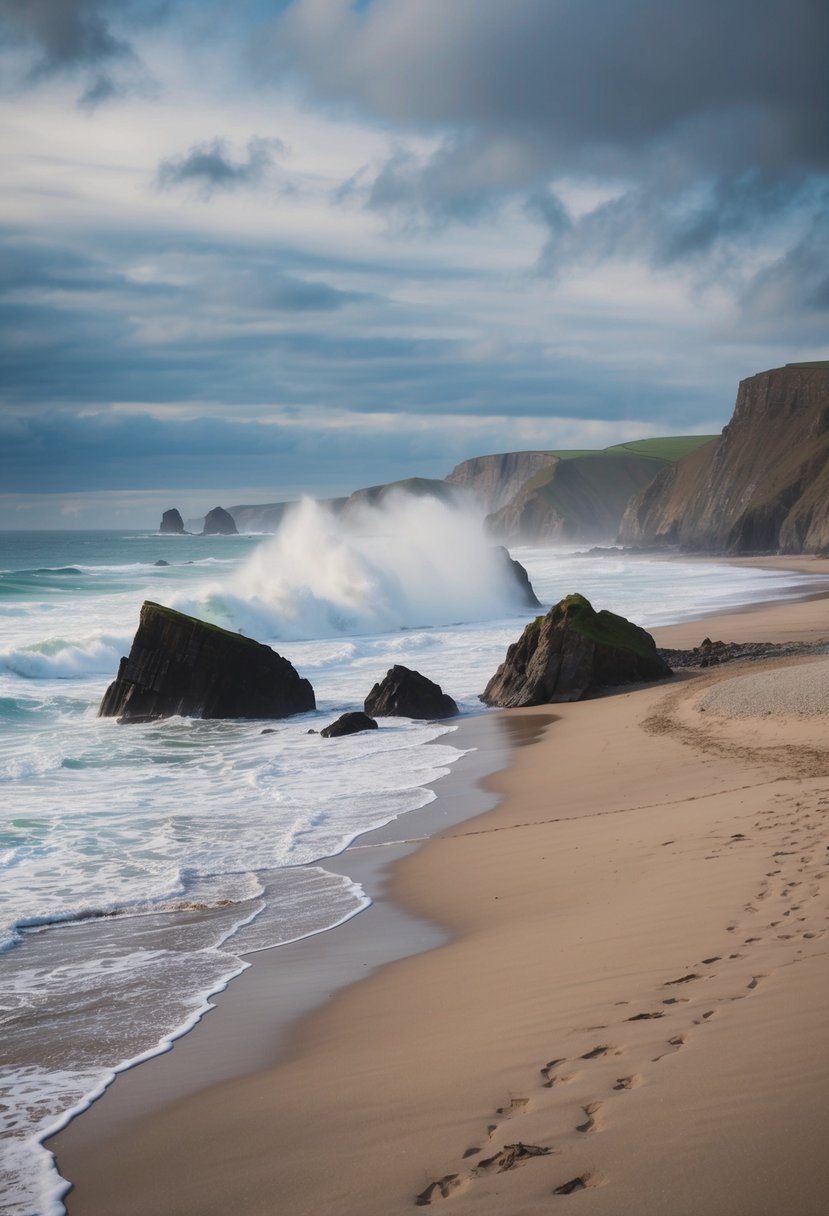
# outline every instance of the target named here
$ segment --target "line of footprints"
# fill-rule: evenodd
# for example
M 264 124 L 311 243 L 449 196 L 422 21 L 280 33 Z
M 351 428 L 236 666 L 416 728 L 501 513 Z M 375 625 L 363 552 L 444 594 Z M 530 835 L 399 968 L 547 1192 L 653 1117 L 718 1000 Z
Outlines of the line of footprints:
M 577 1121 L 569 1129 L 580 1136 L 601 1133 L 606 1103 L 648 1082 L 644 1071 L 622 1075 L 621 1059 L 630 1053 L 652 1065 L 682 1049 L 690 1037 L 731 1003 L 750 996 L 778 966 L 795 963 L 826 931 L 827 914 L 813 905 L 822 892 L 821 881 L 829 870 L 825 828 L 829 798 L 816 797 L 809 802 L 778 794 L 775 805 L 761 812 L 753 827 L 759 833 L 776 831 L 779 837 L 753 899 L 744 908 L 745 917 L 732 920 L 725 928 L 736 949 L 704 958 L 686 972 L 667 979 L 652 996 L 652 1006 L 614 1022 L 617 1037 L 625 1036 L 624 1045 L 601 1042 L 571 1056 L 552 1058 L 540 1068 L 541 1088 L 551 1090 L 583 1082 L 600 1095 L 578 1106 Z M 416 1207 L 457 1196 L 481 1178 L 514 1170 L 538 1158 L 556 1155 L 561 1151 L 551 1144 L 527 1144 L 518 1139 L 489 1154 L 485 1145 L 508 1137 L 508 1123 L 542 1105 L 537 1099 L 512 1096 L 487 1125 L 485 1143 L 469 1147 L 462 1156 L 477 1163 L 432 1180 L 415 1198 Z M 604 1176 L 592 1171 L 563 1177 L 550 1196 L 565 1196 L 608 1183 Z M 717 840 L 706 857 L 711 860 L 749 840 L 747 834 L 737 833 Z M 761 944 L 776 957 L 775 966 L 758 973 L 751 968 L 751 955 Z M 609 1029 L 609 1024 L 576 1029 L 578 1035 Z

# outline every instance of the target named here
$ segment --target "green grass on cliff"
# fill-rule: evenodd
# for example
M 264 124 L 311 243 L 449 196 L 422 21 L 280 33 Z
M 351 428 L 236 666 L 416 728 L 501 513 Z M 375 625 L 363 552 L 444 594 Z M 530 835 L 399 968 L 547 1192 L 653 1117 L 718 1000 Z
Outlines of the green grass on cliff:
M 648 457 L 672 464 L 717 437 L 712 435 L 688 435 L 686 436 L 671 436 L 646 439 L 615 445 L 603 450 L 606 455 L 628 453 Z
M 657 437 L 621 443 L 602 449 L 572 449 L 551 451 L 550 455 L 562 460 L 572 460 L 587 457 L 613 457 L 621 455 L 633 455 L 647 458 L 666 463 L 674 463 L 689 453 L 709 442 L 717 436 L 707 435 L 686 435 Z

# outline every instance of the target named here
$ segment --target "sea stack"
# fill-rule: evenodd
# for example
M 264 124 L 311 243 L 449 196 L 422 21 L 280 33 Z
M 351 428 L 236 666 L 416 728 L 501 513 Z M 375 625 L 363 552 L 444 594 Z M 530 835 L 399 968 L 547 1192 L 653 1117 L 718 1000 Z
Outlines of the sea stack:
M 202 535 L 238 535 L 236 524 L 231 514 L 222 507 L 216 507 L 209 511 L 205 518 Z
M 182 535 L 185 531 L 182 517 L 180 512 L 175 508 L 164 511 L 158 531 L 162 534 Z
M 128 657 L 122 658 L 116 680 L 107 689 L 98 712 L 100 717 L 117 717 L 123 721 L 144 721 L 178 715 L 206 718 L 281 718 L 315 709 L 315 696 L 310 682 L 300 677 L 291 663 L 266 645 L 147 600 L 141 610 L 139 625 Z
M 489 682 L 481 698 L 486 704 L 501 707 L 515 707 L 575 701 L 603 687 L 664 679 L 672 675 L 671 669 L 658 654 L 653 638 L 644 630 L 622 617 L 607 611 L 596 612 L 585 597 L 575 593 L 560 601 L 546 616 L 538 618 L 526 627 L 518 641 L 509 647 L 505 660 Z

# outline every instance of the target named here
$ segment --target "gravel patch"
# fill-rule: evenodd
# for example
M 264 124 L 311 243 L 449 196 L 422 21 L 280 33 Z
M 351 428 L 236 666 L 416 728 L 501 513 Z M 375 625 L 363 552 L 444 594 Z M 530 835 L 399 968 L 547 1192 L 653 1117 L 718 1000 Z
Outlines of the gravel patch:
M 829 714 L 829 659 L 763 672 L 758 672 L 720 682 L 703 696 L 697 706 L 700 710 L 728 717 L 793 716 L 812 716 Z

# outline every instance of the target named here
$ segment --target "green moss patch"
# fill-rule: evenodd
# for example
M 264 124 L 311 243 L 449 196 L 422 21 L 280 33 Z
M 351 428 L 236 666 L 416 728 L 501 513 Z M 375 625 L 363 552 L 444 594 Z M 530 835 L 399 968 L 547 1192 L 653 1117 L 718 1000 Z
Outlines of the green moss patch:
M 611 648 L 628 650 L 645 657 L 652 657 L 653 651 L 637 626 L 625 618 L 603 609 L 597 613 L 587 599 L 580 594 L 574 593 L 564 598 L 554 610 L 565 613 L 568 626 L 594 642 Z

